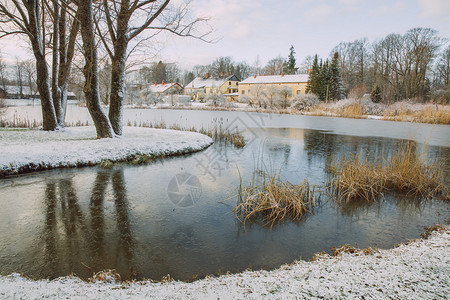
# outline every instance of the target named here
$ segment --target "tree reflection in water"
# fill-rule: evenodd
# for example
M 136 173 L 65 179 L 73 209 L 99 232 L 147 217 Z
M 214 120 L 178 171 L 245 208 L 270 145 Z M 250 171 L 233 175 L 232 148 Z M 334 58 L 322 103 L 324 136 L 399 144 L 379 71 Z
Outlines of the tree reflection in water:
M 71 178 L 55 179 L 47 180 L 44 193 L 45 213 L 45 222 L 43 235 L 44 249 L 44 261 L 41 269 L 42 277 L 52 278 L 73 273 L 83 277 L 89 276 L 94 272 L 108 268 L 115 268 L 126 277 L 132 276 L 134 271 L 134 248 L 135 244 L 129 218 L 129 207 L 123 169 L 111 170 L 98 169 L 89 198 L 88 208 L 83 210 L 83 204 L 88 202 L 79 199 L 75 190 L 74 184 Z M 116 226 L 110 225 L 109 218 L 105 216 L 106 204 L 110 197 L 114 204 L 114 222 Z

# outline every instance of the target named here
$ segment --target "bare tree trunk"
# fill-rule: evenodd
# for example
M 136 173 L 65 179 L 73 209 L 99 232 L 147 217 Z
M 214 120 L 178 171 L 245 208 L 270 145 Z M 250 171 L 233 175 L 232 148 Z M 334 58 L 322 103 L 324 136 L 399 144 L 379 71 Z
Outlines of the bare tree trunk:
M 44 38 L 41 31 L 42 22 L 41 21 L 41 13 L 39 1 L 35 0 L 32 0 L 25 3 L 29 18 L 29 23 L 28 27 L 30 39 L 34 55 L 36 59 L 36 68 L 37 84 L 40 95 L 43 119 L 43 129 L 48 131 L 55 130 L 60 127 L 58 125 L 50 91 L 50 81 L 47 63 L 45 59 L 44 42 Z
M 53 37 L 54 35 L 53 44 L 52 95 L 57 119 L 59 126 L 64 127 L 65 125 L 65 120 L 67 104 L 68 81 L 71 70 L 72 61 L 73 59 L 76 39 L 79 29 L 78 13 L 73 19 L 68 39 L 67 38 L 67 8 L 65 3 L 58 0 L 53 0 L 54 5 L 53 18 Z
M 60 5 L 57 0 L 53 0 L 54 9 L 53 12 L 53 29 L 52 62 L 52 92 L 53 104 L 54 104 L 57 121 L 59 126 L 64 127 L 64 119 L 62 123 L 60 118 L 62 111 L 60 100 L 60 92 L 58 88 L 58 79 L 59 59 L 58 61 L 60 51 L 59 50 L 59 42 L 60 34 L 59 30 L 60 16 Z
M 88 109 L 93 119 L 97 132 L 97 138 L 109 138 L 114 137 L 114 132 L 108 118 L 101 107 L 98 76 L 98 63 L 97 50 L 95 41 L 92 4 L 92 0 L 79 0 L 79 18 L 81 29 L 81 34 L 83 42 L 83 50 L 85 58 L 85 66 L 83 72 L 84 72 L 85 80 L 84 92 Z
M 115 134 L 120 136 L 122 135 L 123 123 L 122 117 L 123 113 L 123 107 L 125 91 L 125 72 L 126 52 L 128 41 L 126 41 L 125 35 L 122 42 L 120 37 L 118 40 L 117 45 L 115 48 L 115 54 L 112 59 L 111 82 L 110 104 L 109 109 L 109 118 L 111 122 Z

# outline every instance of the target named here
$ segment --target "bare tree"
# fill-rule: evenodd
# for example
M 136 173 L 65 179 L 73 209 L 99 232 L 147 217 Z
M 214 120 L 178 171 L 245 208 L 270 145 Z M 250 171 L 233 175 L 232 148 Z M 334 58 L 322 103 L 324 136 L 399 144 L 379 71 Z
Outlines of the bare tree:
M 210 32 L 200 33 L 197 30 L 198 25 L 208 20 L 201 18 L 191 19 L 189 13 L 190 1 L 185 2 L 178 7 L 170 6 L 170 0 L 161 1 L 155 0 L 123 0 L 113 1 L 103 0 L 102 3 L 103 14 L 96 26 L 98 32 L 104 45 L 106 50 L 110 57 L 112 66 L 111 81 L 111 92 L 109 112 L 109 118 L 113 127 L 114 131 L 117 135 L 122 135 L 122 118 L 125 89 L 125 65 L 129 54 L 141 44 L 162 31 L 166 31 L 179 36 L 198 38 L 204 40 Z M 130 42 L 148 31 L 154 33 L 139 41 L 130 50 L 129 47 Z M 103 33 L 102 28 L 107 27 L 108 39 Z M 100 22 L 104 19 L 104 23 Z
M 283 73 L 284 66 L 285 64 L 285 59 L 280 56 L 277 57 L 272 59 L 271 59 L 264 68 L 263 71 L 266 75 L 279 75 Z
M 257 103 L 260 108 L 264 106 L 267 106 L 266 99 L 266 94 L 265 85 L 261 84 L 256 84 L 251 86 L 248 96 L 249 96 L 252 103 Z
M 266 96 L 269 103 L 270 108 L 274 108 L 277 104 L 281 102 L 280 93 L 280 89 L 278 86 L 274 85 L 268 85 L 267 89 L 266 90 Z
M 45 33 L 44 27 L 42 1 L 38 0 L 20 0 L 4 1 L 0 2 L 0 37 L 16 34 L 23 34 L 27 35 L 30 41 L 36 61 L 37 84 L 39 91 L 42 105 L 43 125 L 43 130 L 54 130 L 58 128 L 58 124 L 51 94 L 49 72 L 46 60 L 45 43 L 44 39 Z
M 58 123 L 63 128 L 66 113 L 68 85 L 73 59 L 75 53 L 76 41 L 79 29 L 79 24 L 77 12 L 73 3 L 69 0 L 52 0 L 46 6 L 49 12 L 53 26 L 52 39 L 52 96 Z M 68 28 L 70 25 L 70 31 Z
M 29 89 L 30 95 L 33 99 L 36 94 L 36 71 L 35 64 L 33 60 L 28 60 L 21 62 L 21 63 L 23 75 L 26 81 L 26 85 L 27 85 Z
M 7 65 L 2 56 L 0 52 L 0 80 L 2 89 L 6 92 L 7 70 Z
M 436 67 L 436 71 L 435 73 L 437 78 L 435 80 L 435 85 L 440 86 L 448 86 L 449 84 L 450 59 L 450 45 L 445 48 L 445 49 L 441 55 L 437 63 Z
M 80 26 L 80 30 L 83 42 L 83 52 L 85 60 L 85 65 L 83 71 L 85 79 L 84 91 L 87 107 L 93 119 L 96 129 L 98 138 L 110 138 L 115 136 L 114 132 L 109 119 L 103 110 L 101 105 L 99 87 L 98 64 L 97 44 L 95 38 L 94 16 L 93 9 L 93 4 L 92 0 L 84 0 L 78 2 L 78 7 Z
M 1 0 L 0 3 L 0 37 L 18 34 L 26 35 L 30 41 L 36 62 L 36 67 L 37 85 L 40 95 L 42 105 L 43 125 L 43 130 L 54 130 L 65 125 L 64 124 L 67 96 L 67 85 L 70 72 L 71 63 L 74 53 L 75 41 L 78 30 L 78 22 L 76 17 L 72 18 L 71 28 L 69 34 L 66 29 L 68 20 L 69 11 L 74 13 L 72 5 L 69 0 L 17 0 L 7 1 Z M 52 76 L 50 77 L 47 61 L 46 48 L 48 44 L 52 44 L 53 55 L 52 64 Z M 46 41 L 46 21 L 53 23 L 53 29 L 51 35 L 51 41 Z
M 410 30 L 405 35 L 395 34 L 391 34 L 382 40 L 373 45 L 373 71 L 376 84 L 383 87 L 383 98 L 391 99 L 395 101 L 407 98 L 425 97 L 428 87 L 427 71 L 429 73 L 433 60 L 436 58 L 438 51 L 442 44 L 442 39 L 439 38 L 436 31 L 428 28 L 415 28 Z
M 21 62 L 17 57 L 16 60 L 15 70 L 16 80 L 16 85 L 18 89 L 18 97 L 21 98 L 23 97 L 23 66 Z
M 312 68 L 313 63 L 314 59 L 314 56 L 309 55 L 305 57 L 302 62 L 299 69 L 299 72 L 305 74 L 309 73 L 309 72 Z
M 111 86 L 111 66 L 109 62 L 108 62 L 100 69 L 99 74 L 99 78 L 100 94 L 101 100 L 104 105 L 108 105 L 111 92 L 110 90 Z
M 347 93 L 355 86 L 360 85 L 367 82 L 368 79 L 367 74 L 369 68 L 370 56 L 369 46 L 367 38 L 363 38 L 354 41 L 341 43 L 334 47 L 330 56 L 334 55 L 337 51 L 339 58 L 340 71 L 343 80 L 343 84 Z

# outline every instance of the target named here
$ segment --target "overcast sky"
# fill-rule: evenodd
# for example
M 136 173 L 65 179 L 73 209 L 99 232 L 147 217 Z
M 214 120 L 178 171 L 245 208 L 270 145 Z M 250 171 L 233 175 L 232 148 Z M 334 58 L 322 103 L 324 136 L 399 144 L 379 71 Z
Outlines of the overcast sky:
M 190 68 L 197 64 L 207 64 L 219 56 L 230 56 L 237 61 L 246 61 L 253 65 L 258 55 L 263 65 L 269 60 L 279 55 L 287 57 L 290 45 L 294 45 L 298 65 L 306 55 L 318 54 L 323 57 L 327 57 L 334 46 L 343 41 L 352 41 L 366 36 L 371 43 L 391 33 L 404 33 L 409 29 L 416 27 L 430 27 L 439 31 L 441 37 L 450 38 L 450 0 L 277 0 L 192 0 L 193 11 L 196 15 L 210 17 L 210 24 L 215 28 L 214 37 L 219 39 L 216 43 L 210 44 L 195 40 L 177 37 L 166 40 L 165 45 L 159 53 L 159 59 L 169 62 L 178 62 L 183 68 Z M 14 60 L 17 55 L 21 59 L 25 52 L 17 43 L 10 40 L 0 40 L 0 48 L 4 57 Z

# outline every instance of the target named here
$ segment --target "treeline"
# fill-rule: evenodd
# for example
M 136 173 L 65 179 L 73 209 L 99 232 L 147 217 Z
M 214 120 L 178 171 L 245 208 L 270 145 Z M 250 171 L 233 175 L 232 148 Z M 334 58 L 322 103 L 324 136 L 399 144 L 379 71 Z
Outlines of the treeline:
M 362 91 L 378 95 L 380 100 L 386 102 L 417 98 L 424 100 L 439 97 L 439 89 L 449 90 L 449 75 L 450 45 L 443 49 L 446 40 L 438 36 L 438 31 L 428 28 L 414 28 L 403 34 L 390 34 L 380 40 L 371 43 L 365 38 L 359 39 L 352 42 L 339 43 L 331 52 L 338 54 L 344 92 L 347 96 L 353 91 Z
M 268 61 L 266 65 L 262 65 L 258 56 L 252 64 L 245 62 L 236 62 L 230 57 L 219 57 L 215 59 L 209 65 L 197 65 L 191 70 L 182 70 L 175 64 L 156 63 L 149 67 L 142 68 L 140 72 L 142 81 L 157 82 L 175 80 L 185 85 L 198 76 L 204 76 L 208 73 L 213 77 L 217 77 L 227 74 L 233 74 L 242 80 L 254 75 L 269 75 L 309 73 L 312 77 L 308 92 L 316 94 L 321 100 L 337 100 L 346 97 L 360 98 L 365 94 L 372 94 L 375 101 L 391 102 L 407 99 L 450 101 L 449 80 L 450 54 L 450 46 L 446 45 L 447 40 L 439 36 L 436 30 L 429 28 L 413 28 L 402 34 L 392 33 L 377 41 L 371 42 L 366 38 L 358 39 L 352 42 L 341 42 L 331 50 L 330 58 L 321 58 L 316 55 L 305 57 L 299 67 L 296 63 L 294 46 L 289 49 L 289 53 L 286 57 L 278 56 Z
M 22 89 L 28 88 L 32 95 L 37 93 L 36 80 L 36 69 L 35 64 L 33 60 L 26 60 L 22 61 L 17 59 L 15 64 L 11 66 L 7 64 L 3 58 L 0 52 L 0 88 L 6 91 L 6 86 L 11 85 L 17 86 L 20 94 L 22 94 Z
M 43 129 L 50 131 L 64 127 L 69 82 L 71 77 L 84 82 L 81 86 L 88 110 L 94 122 L 98 138 L 113 137 L 122 135 L 122 120 L 124 100 L 126 89 L 126 74 L 130 63 L 129 58 L 136 50 L 152 44 L 155 36 L 163 32 L 177 36 L 192 37 L 206 41 L 211 31 L 206 19 L 192 15 L 190 1 L 175 2 L 170 0 L 158 1 L 135 0 L 100 1 L 88 0 L 79 1 L 59 0 L 29 0 L 25 1 L 0 1 L 0 38 L 12 35 L 21 35 L 27 39 L 33 54 L 36 71 L 36 83 L 40 96 L 42 109 Z M 109 104 L 108 114 L 101 107 L 101 81 L 105 81 L 107 99 Z M 75 69 L 79 72 L 71 72 L 76 59 L 81 60 Z

